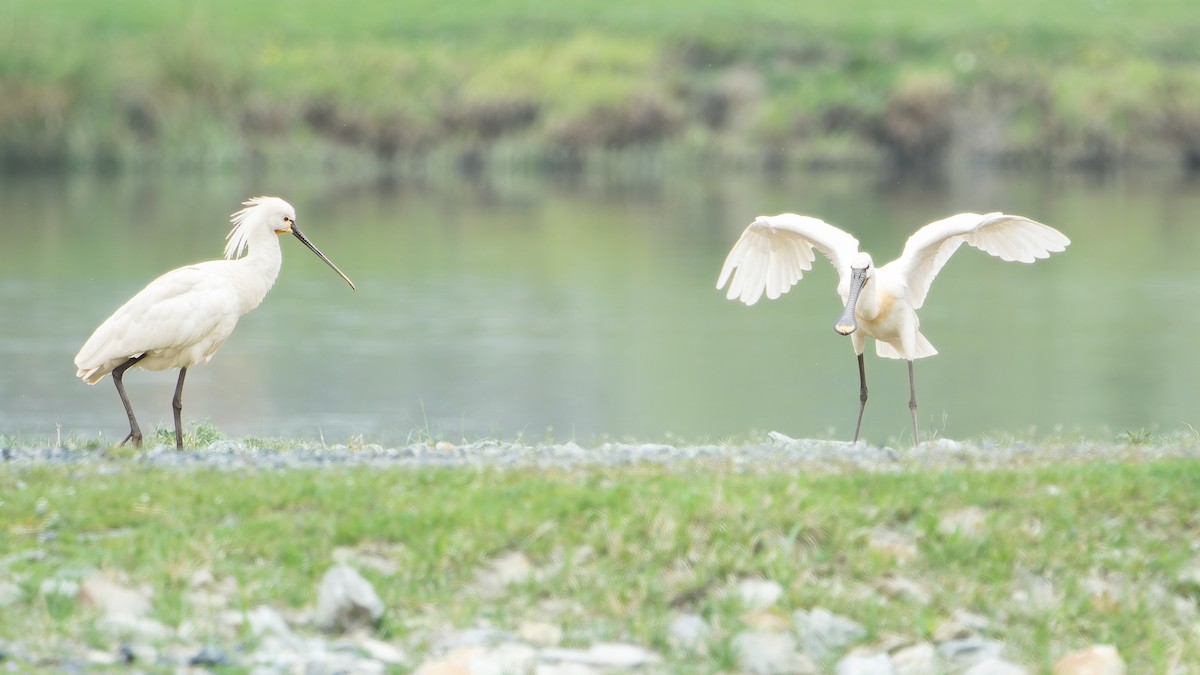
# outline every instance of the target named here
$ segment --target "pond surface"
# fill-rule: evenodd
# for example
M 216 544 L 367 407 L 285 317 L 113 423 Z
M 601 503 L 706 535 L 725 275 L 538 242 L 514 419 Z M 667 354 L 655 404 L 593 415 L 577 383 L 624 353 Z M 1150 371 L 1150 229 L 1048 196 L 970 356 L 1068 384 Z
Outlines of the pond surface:
M 120 440 L 128 427 L 110 379 L 90 388 L 74 378 L 73 356 L 94 328 L 128 297 L 168 268 L 221 256 L 229 215 L 247 195 L 278 194 L 295 204 L 303 230 L 359 285 L 355 293 L 296 241 L 285 239 L 283 273 L 263 305 L 247 316 L 212 362 L 189 372 L 184 414 L 234 436 L 289 436 L 339 442 L 354 438 L 393 444 L 428 435 L 461 438 L 710 440 L 775 430 L 797 437 L 850 437 L 857 408 L 857 370 L 849 341 L 831 330 L 840 310 L 835 273 L 823 258 L 790 294 L 747 308 L 713 288 L 724 257 L 742 229 L 758 214 L 792 211 L 819 216 L 854 233 L 880 264 L 897 256 L 907 236 L 920 225 L 959 211 L 1019 213 L 1057 227 L 1074 240 L 1067 252 L 1030 266 L 1002 261 L 962 247 L 936 280 L 921 315 L 923 331 L 942 354 L 915 363 L 923 431 L 953 438 L 1066 431 L 1104 437 L 1130 430 L 1184 431 L 1200 422 L 1196 404 L 1200 294 L 1200 185 L 1173 174 L 1127 174 L 1119 178 L 960 173 L 938 186 L 837 173 L 779 177 L 711 175 L 691 178 L 567 181 L 505 176 L 479 182 L 356 182 L 333 175 L 303 178 L 124 177 L 117 180 L 7 176 L 0 184 L 0 361 L 0 434 L 42 438 L 60 433 Z M 871 442 L 910 442 L 905 363 L 878 359 L 868 342 L 867 370 L 871 392 L 862 435 Z M 125 380 L 144 429 L 168 424 L 175 373 L 132 371 Z

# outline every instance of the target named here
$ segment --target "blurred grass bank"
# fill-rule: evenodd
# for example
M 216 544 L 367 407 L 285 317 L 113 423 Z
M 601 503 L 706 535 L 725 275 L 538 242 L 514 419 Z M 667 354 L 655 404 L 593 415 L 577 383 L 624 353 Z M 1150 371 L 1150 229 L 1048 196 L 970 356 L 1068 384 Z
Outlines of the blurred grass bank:
M 8 0 L 0 5 L 0 163 L 9 167 L 238 166 L 255 163 L 344 162 L 445 166 L 470 171 L 488 168 L 577 169 L 610 159 L 743 168 L 882 165 L 928 168 L 955 161 L 1008 165 L 1109 167 L 1134 162 L 1178 163 L 1200 169 L 1200 14 L 1191 0 L 1092 0 L 983 2 L 853 0 L 837 3 L 789 3 L 766 0 L 673 0 L 632 4 L 593 0 L 447 3 L 429 0 L 298 3 L 279 0 L 168 3 L 157 0 Z

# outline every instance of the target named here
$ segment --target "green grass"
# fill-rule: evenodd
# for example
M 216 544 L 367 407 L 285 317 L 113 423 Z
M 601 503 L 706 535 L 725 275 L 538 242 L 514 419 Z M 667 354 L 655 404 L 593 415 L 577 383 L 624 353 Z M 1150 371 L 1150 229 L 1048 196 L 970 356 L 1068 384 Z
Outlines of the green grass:
M 963 608 L 991 617 L 996 624 L 986 635 L 1009 643 L 1009 656 L 1033 668 L 1046 668 L 1065 651 L 1101 641 L 1116 644 L 1133 672 L 1164 672 L 1173 658 L 1200 665 L 1200 644 L 1188 618 L 1175 613 L 1170 596 L 1193 602 L 1200 590 L 1179 579 L 1192 564 L 1200 497 L 1200 463 L 1189 459 L 1062 466 L 988 472 L 930 471 L 893 474 L 804 474 L 764 467 L 745 473 L 721 466 L 562 471 L 324 469 L 242 473 L 150 469 L 117 458 L 93 467 L 0 467 L 0 557 L 9 560 L 0 577 L 16 580 L 26 592 L 17 606 L 0 614 L 0 641 L 39 631 L 107 646 L 75 603 L 45 602 L 35 592 L 42 580 L 93 569 L 118 572 L 155 588 L 155 617 L 173 626 L 192 612 L 185 595 L 190 578 L 201 567 L 238 581 L 241 605 L 298 608 L 310 603 L 336 546 L 381 553 L 397 565 L 391 576 L 363 568 L 390 610 L 380 631 L 385 638 L 404 640 L 416 626 L 445 622 L 464 628 L 485 621 L 511 631 L 524 619 L 551 620 L 564 625 L 567 645 L 626 639 L 659 649 L 674 662 L 708 672 L 729 659 L 728 640 L 744 627 L 743 611 L 720 590 L 740 578 L 765 576 L 787 589 L 776 611 L 782 615 L 819 605 L 864 623 L 872 636 L 924 637 L 953 610 Z M 546 577 L 513 587 L 496 599 L 475 592 L 474 575 L 489 559 L 514 551 L 525 553 Z M 670 652 L 664 630 L 673 611 L 698 611 L 714 627 L 716 644 L 710 660 Z M 1012 598 L 1024 573 L 1050 580 L 1062 600 L 1045 611 L 1030 611 Z M 932 593 L 927 606 L 903 597 L 880 604 L 874 588 L 888 574 L 918 581 Z M 940 533 L 938 525 L 944 515 L 971 505 L 985 509 L 988 521 L 979 536 Z M 916 544 L 916 557 L 898 560 L 869 547 L 870 533 L 879 527 L 905 534 Z M 1113 580 L 1124 593 L 1115 606 L 1093 600 L 1082 580 L 1097 575 Z M 576 604 L 546 617 L 543 601 L 567 598 Z M 19 554 L 40 548 L 46 556 L 26 559 Z M 57 535 L 39 545 L 38 534 Z
M 433 153 L 515 162 L 531 157 L 552 162 L 592 151 L 664 144 L 705 157 L 760 157 L 765 153 L 844 159 L 869 155 L 875 138 L 888 153 L 911 141 L 878 131 L 908 103 L 921 109 L 921 91 L 908 86 L 914 79 L 947 83 L 953 110 L 999 127 L 1004 141 L 994 152 L 1103 161 L 1163 140 L 1178 143 L 1184 153 L 1200 147 L 1190 116 L 1197 110 L 1200 18 L 1187 0 L 956 3 L 928 0 L 901 3 L 867 0 L 836 4 L 673 0 L 634 6 L 590 0 L 549 3 L 354 2 L 349 4 L 213 1 L 182 5 L 142 0 L 110 2 L 14 0 L 0 7 L 0 158 L 9 164 L 60 163 L 232 165 L 253 156 L 258 162 L 315 159 L 335 151 L 390 161 Z

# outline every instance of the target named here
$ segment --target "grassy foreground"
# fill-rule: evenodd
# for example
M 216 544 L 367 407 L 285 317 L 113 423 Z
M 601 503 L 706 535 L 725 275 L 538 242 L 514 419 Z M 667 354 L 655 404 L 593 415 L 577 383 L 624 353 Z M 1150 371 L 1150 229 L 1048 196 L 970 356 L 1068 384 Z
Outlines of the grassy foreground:
M 0 4 L 0 161 L 17 165 L 176 163 L 207 166 L 349 155 L 393 161 L 442 155 L 470 168 L 495 163 L 574 166 L 599 151 L 669 147 L 700 161 L 764 163 L 873 161 L 879 153 L 902 163 L 924 164 L 958 153 L 995 161 L 1080 162 L 1104 165 L 1153 151 L 1200 166 L 1200 47 L 1195 39 L 1200 22 L 1191 0 L 1088 0 L 955 3 L 939 0 L 782 3 L 771 0 L 673 0 L 633 5 L 592 0 L 531 3 L 448 3 L 431 1 L 324 3 L 122 0 L 116 2 L 13 0 Z
M 787 590 L 776 611 L 786 620 L 792 610 L 822 606 L 866 624 L 870 640 L 926 637 L 950 612 L 963 607 L 993 620 L 987 636 L 1007 642 L 1009 659 L 1045 671 L 1064 652 L 1096 642 L 1116 644 L 1133 672 L 1167 672 L 1169 663 L 1200 664 L 1200 636 L 1166 597 L 1193 603 L 1200 591 L 1195 556 L 1200 508 L 1200 462 L 1184 459 L 987 471 L 954 470 L 876 474 L 802 474 L 758 466 L 749 473 L 708 465 L 555 471 L 326 469 L 238 473 L 150 469 L 116 458 L 97 467 L 0 467 L 0 578 L 16 581 L 25 592 L 19 604 L 0 613 L 0 641 L 40 632 L 108 646 L 92 631 L 83 609 L 38 598 L 41 581 L 90 569 L 123 573 L 155 589 L 155 618 L 174 626 L 191 612 L 185 591 L 192 573 L 203 568 L 237 581 L 243 606 L 298 608 L 313 601 L 315 587 L 339 546 L 391 559 L 395 573 L 363 569 L 390 610 L 381 629 L 386 638 L 400 638 L 416 626 L 446 622 L 463 628 L 484 620 L 510 630 L 522 619 L 544 618 L 543 600 L 571 599 L 560 617 L 567 645 L 601 639 L 636 641 L 670 654 L 664 629 L 673 611 L 698 611 L 714 628 L 715 647 L 709 657 L 677 657 L 704 672 L 732 669 L 728 640 L 750 621 L 723 589 L 740 578 L 776 579 Z M 486 561 L 510 552 L 523 552 L 542 573 L 496 598 L 479 595 L 472 580 Z M 881 584 L 888 578 L 913 580 L 930 592 L 927 603 L 902 594 L 880 603 Z M 1044 607 L 1015 597 L 1031 574 L 1052 584 L 1056 600 Z M 973 505 L 987 514 L 979 530 L 948 532 L 941 525 L 948 516 Z M 882 530 L 913 543 L 909 553 L 871 543 Z

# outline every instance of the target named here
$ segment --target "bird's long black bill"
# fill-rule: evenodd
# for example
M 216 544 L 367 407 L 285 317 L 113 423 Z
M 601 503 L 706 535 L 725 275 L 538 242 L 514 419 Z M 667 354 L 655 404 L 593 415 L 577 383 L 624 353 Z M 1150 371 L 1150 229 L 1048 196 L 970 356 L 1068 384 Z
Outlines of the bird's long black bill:
M 846 304 L 843 312 L 835 324 L 835 331 L 842 335 L 849 335 L 857 329 L 857 321 L 855 315 L 855 308 L 861 290 L 867 279 L 866 270 L 852 269 L 852 275 Z
M 354 283 L 324 254 L 313 244 L 307 238 L 293 223 L 291 233 L 302 243 L 314 253 L 329 266 L 351 286 L 351 288 L 356 290 Z

